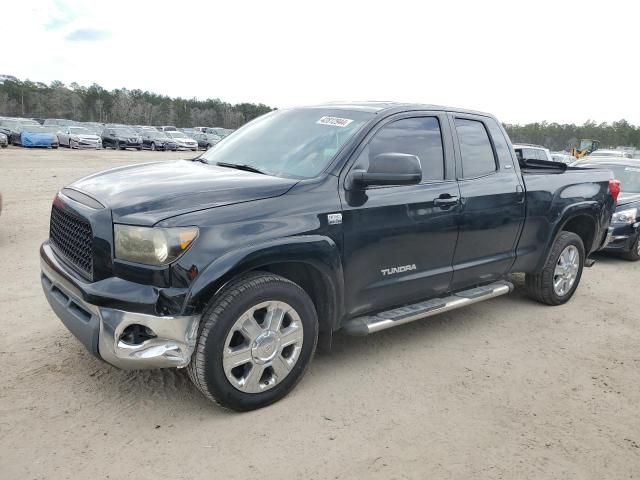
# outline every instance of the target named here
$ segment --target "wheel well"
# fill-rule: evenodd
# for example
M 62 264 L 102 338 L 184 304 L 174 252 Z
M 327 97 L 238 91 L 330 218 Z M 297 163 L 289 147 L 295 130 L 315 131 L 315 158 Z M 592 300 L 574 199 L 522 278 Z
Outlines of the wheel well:
M 579 215 L 568 220 L 561 230 L 574 233 L 581 237 L 585 248 L 585 254 L 588 255 L 591 251 L 595 234 L 595 221 L 590 217 L 586 215 Z
M 255 269 L 259 271 L 266 271 L 284 277 L 300 286 L 310 297 L 316 309 L 318 317 L 320 333 L 331 334 L 333 328 L 336 311 L 336 302 L 335 287 L 329 278 L 316 268 L 308 264 L 300 262 L 285 262 L 266 265 Z

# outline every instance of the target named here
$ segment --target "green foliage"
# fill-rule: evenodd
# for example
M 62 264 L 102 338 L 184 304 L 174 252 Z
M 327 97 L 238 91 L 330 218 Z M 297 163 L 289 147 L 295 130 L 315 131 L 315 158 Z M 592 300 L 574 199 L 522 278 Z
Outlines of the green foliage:
M 234 105 L 215 99 L 198 100 L 194 99 L 172 98 L 146 91 L 121 89 L 109 91 L 94 83 L 88 87 L 81 86 L 74 82 L 68 86 L 59 81 L 54 81 L 48 86 L 40 82 L 14 80 L 10 78 L 0 85 L 0 116 L 8 116 L 42 118 L 65 118 L 80 121 L 90 121 L 108 123 L 122 123 L 136 125 L 174 125 L 179 127 L 200 126 L 215 126 L 227 128 L 237 128 L 243 124 L 274 109 L 263 104 L 242 103 Z
M 582 125 L 549 123 L 545 121 L 540 123 L 532 123 L 524 125 L 504 125 L 513 143 L 530 143 L 542 145 L 554 151 L 567 150 L 578 146 L 579 139 L 588 139 L 599 140 L 602 148 L 625 146 L 640 148 L 640 127 L 635 127 L 623 119 L 611 124 L 605 123 L 597 124 L 593 121 L 589 120 Z

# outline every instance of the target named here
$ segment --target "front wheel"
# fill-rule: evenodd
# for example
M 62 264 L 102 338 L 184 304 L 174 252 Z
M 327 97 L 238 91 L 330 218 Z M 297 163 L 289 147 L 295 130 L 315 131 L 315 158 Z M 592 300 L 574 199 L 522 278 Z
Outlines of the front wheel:
M 536 301 L 550 305 L 560 305 L 569 301 L 572 297 L 579 284 L 584 266 L 585 251 L 582 239 L 575 233 L 563 231 L 556 238 L 542 271 L 536 274 L 526 274 L 525 283 L 527 294 Z
M 228 285 L 209 305 L 202 317 L 198 339 L 188 370 L 191 380 L 206 397 L 224 407 L 239 411 L 248 411 L 266 406 L 280 399 L 292 390 L 304 374 L 315 351 L 318 334 L 318 324 L 316 311 L 312 301 L 304 290 L 296 284 L 282 277 L 268 273 L 254 272 L 239 278 Z

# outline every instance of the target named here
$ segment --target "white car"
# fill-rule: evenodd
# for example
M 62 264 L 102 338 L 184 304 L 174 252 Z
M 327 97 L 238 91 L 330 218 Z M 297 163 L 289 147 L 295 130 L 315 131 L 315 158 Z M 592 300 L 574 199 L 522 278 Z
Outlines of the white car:
M 565 163 L 565 164 L 569 165 L 576 161 L 577 159 L 572 155 L 568 153 L 564 152 L 552 152 L 551 155 L 553 160 L 557 162 Z
M 592 157 L 608 157 L 629 158 L 633 158 L 633 152 L 623 150 L 603 149 L 599 149 L 592 152 L 589 156 Z
M 176 131 L 165 131 L 166 134 L 178 145 L 178 149 L 188 149 L 194 151 L 198 151 L 198 142 L 188 136 L 182 132 Z
M 79 126 L 67 126 L 61 128 L 58 133 L 58 141 L 61 146 L 66 146 L 72 149 L 77 148 L 91 148 L 98 149 L 102 148 L 102 144 L 101 137 L 93 133 L 87 128 Z
M 530 144 L 514 144 L 513 146 L 518 160 L 542 160 L 552 162 L 554 161 L 549 150 L 542 146 Z

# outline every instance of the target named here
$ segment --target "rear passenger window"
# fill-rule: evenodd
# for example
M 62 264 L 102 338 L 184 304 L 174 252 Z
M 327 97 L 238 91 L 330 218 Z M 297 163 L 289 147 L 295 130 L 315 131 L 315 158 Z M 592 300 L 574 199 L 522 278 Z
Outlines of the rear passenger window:
M 488 174 L 496 171 L 496 163 L 492 146 L 485 128 L 482 122 L 472 120 L 456 118 L 455 123 L 456 130 L 458 137 L 461 151 L 463 175 L 464 178 L 472 178 Z
M 418 117 L 399 120 L 390 123 L 381 128 L 374 136 L 360 155 L 357 162 L 358 167 L 366 169 L 371 159 L 380 154 L 387 153 L 403 153 L 417 156 L 421 164 L 423 181 L 435 181 L 444 179 L 444 156 L 439 121 L 434 117 Z

